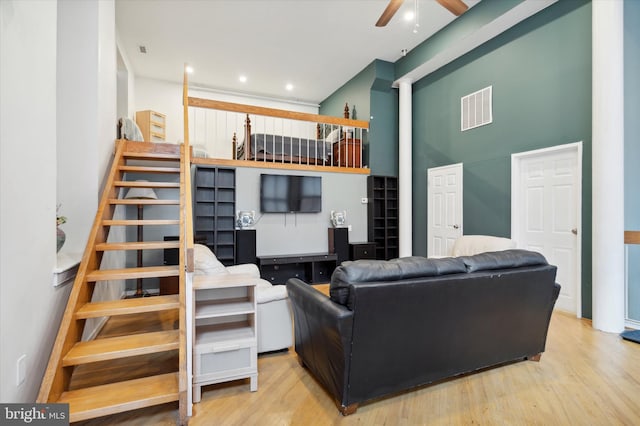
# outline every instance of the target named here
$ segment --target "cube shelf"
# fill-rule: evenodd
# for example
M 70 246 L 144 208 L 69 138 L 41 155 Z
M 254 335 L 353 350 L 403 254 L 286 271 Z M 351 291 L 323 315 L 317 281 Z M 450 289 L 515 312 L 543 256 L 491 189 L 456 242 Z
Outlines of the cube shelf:
M 206 238 L 207 245 L 221 262 L 227 266 L 235 264 L 235 169 L 198 165 L 195 169 L 194 180 L 194 232 L 202 235 Z
M 399 253 L 398 202 L 398 182 L 397 177 L 370 175 L 367 181 L 367 189 L 369 201 L 368 206 L 368 241 L 376 243 L 375 254 L 375 259 L 386 260 L 398 257 Z

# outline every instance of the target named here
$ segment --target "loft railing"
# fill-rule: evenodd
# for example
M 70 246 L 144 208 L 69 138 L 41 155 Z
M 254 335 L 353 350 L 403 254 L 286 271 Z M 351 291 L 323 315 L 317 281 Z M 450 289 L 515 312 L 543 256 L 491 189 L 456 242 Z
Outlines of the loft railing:
M 369 126 L 367 121 L 350 119 L 349 106 L 345 105 L 344 118 L 270 108 L 185 96 L 183 102 L 189 109 L 185 108 L 185 139 L 190 138 L 195 155 L 224 160 L 238 160 L 265 164 L 277 164 L 310 165 L 352 170 L 367 169 L 368 165 L 365 153 L 365 147 L 369 142 L 368 134 Z M 185 78 L 185 91 L 188 90 Z

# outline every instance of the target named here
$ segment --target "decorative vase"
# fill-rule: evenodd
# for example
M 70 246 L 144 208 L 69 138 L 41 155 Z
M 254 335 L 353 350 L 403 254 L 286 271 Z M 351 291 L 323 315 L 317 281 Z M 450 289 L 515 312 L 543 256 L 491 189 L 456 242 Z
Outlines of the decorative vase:
M 58 227 L 56 227 L 57 241 L 57 251 L 58 253 L 64 244 L 66 239 L 66 235 L 65 232 Z

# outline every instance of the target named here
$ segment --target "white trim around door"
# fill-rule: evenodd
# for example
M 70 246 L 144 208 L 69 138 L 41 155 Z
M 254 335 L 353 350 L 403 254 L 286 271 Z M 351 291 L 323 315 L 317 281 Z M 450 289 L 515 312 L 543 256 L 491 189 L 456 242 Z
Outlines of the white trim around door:
M 516 242 L 518 247 L 524 248 L 521 236 L 528 225 L 527 220 L 528 210 L 526 203 L 525 195 L 521 189 L 523 184 L 524 163 L 554 155 L 567 154 L 575 160 L 575 194 L 572 194 L 577 216 L 571 219 L 572 227 L 571 231 L 576 237 L 575 254 L 575 265 L 571 268 L 575 274 L 573 281 L 575 288 L 571 289 L 575 298 L 575 312 L 577 317 L 582 317 L 581 290 L 581 271 L 582 257 L 581 253 L 582 241 L 582 225 L 581 221 L 582 215 L 582 141 L 573 143 L 520 153 L 511 154 L 511 236 Z M 569 231 L 564 229 L 565 233 Z

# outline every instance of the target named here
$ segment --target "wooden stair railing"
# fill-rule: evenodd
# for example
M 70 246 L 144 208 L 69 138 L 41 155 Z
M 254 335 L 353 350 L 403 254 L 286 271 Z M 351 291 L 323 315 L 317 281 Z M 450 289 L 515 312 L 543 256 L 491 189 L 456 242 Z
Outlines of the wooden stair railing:
M 68 403 L 70 408 L 70 421 L 74 422 L 154 405 L 178 401 L 178 424 L 184 424 L 188 422 L 186 351 L 185 271 L 193 250 L 193 243 L 186 244 L 187 235 L 193 238 L 190 199 L 190 164 L 189 151 L 178 145 L 134 142 L 119 140 L 116 144 L 113 164 L 105 185 L 85 251 L 78 270 L 44 376 L 37 399 L 38 403 Z M 139 329 L 134 334 L 81 341 L 86 319 L 177 310 L 179 319 L 177 329 L 149 332 Z M 110 285 L 109 281 L 168 276 L 179 276 L 179 294 L 92 302 L 92 298 L 96 283 Z M 100 269 L 104 252 L 120 250 L 154 250 L 180 247 L 180 265 L 149 266 L 117 269 Z M 131 359 L 131 379 L 87 388 L 73 388 L 72 379 L 75 366 L 118 360 L 119 370 Z M 179 241 L 146 241 L 108 242 L 109 229 L 114 226 L 139 226 L 175 226 L 180 236 Z M 129 204 L 162 205 L 177 205 L 175 217 L 161 220 L 129 220 L 113 219 L 116 206 Z M 133 357 L 176 350 L 178 361 L 174 371 L 140 378 Z M 128 200 L 119 197 L 131 187 L 144 187 L 177 191 L 171 199 L 145 200 Z M 133 182 L 126 179 L 129 173 L 160 175 L 180 175 L 179 182 Z

